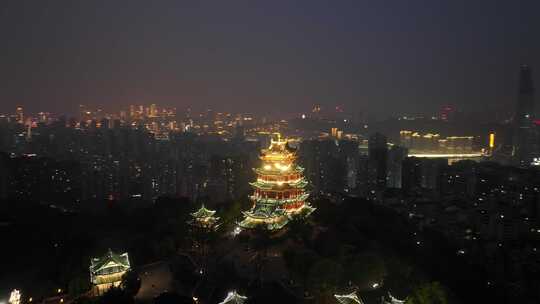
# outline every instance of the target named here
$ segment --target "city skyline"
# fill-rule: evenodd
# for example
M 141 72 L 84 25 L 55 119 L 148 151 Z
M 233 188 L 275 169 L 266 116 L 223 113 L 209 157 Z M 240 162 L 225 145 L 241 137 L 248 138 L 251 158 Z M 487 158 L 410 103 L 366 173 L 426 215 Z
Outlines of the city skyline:
M 316 304 L 415 304 L 540 303 L 540 102 L 536 89 L 540 87 L 540 1 L 391 0 L 375 1 L 342 0 L 266 1 L 111 0 L 73 1 L 5 0 L 0 7 L 0 82 L 0 235 L 4 246 L 0 279 L 0 304 L 166 304 L 293 303 Z
M 32 111 L 75 112 L 79 104 L 111 107 L 113 111 L 128 105 L 157 103 L 180 108 L 195 105 L 211 108 L 260 113 L 298 112 L 314 104 L 330 107 L 339 105 L 351 111 L 375 115 L 436 110 L 446 103 L 465 110 L 502 107 L 514 109 L 518 81 L 518 66 L 525 62 L 534 69 L 539 67 L 538 19 L 534 17 L 539 5 L 536 1 L 520 1 L 520 6 L 498 1 L 468 3 L 459 1 L 430 3 L 419 1 L 403 3 L 360 4 L 346 1 L 338 4 L 319 1 L 295 3 L 227 3 L 215 4 L 180 2 L 149 5 L 143 1 L 131 1 L 128 7 L 121 3 L 97 2 L 89 3 L 13 1 L 4 6 L 1 32 L 6 42 L 0 75 L 7 88 L 0 93 L 1 111 L 5 112 L 20 105 Z

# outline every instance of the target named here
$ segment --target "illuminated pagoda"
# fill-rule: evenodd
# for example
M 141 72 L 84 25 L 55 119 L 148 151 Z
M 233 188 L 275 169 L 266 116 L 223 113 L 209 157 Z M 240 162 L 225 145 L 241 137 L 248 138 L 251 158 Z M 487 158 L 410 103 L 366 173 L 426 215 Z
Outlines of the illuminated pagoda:
M 221 302 L 218 304 L 243 304 L 247 299 L 247 297 L 239 294 L 235 291 L 232 291 L 228 293 L 225 299 Z
M 219 226 L 218 222 L 220 218 L 214 216 L 216 211 L 205 208 L 204 203 L 200 209 L 195 212 L 191 213 L 192 219 L 188 223 L 193 226 L 206 229 L 215 229 Z
M 21 294 L 19 290 L 15 289 L 11 291 L 10 296 L 8 302 L 10 304 L 20 304 L 21 302 Z
M 342 295 L 334 295 L 334 296 L 338 302 L 338 303 L 343 304 L 364 304 L 364 302 L 358 296 L 355 290 L 351 293 Z
M 91 283 L 96 287 L 97 295 L 101 294 L 111 288 L 112 286 L 117 287 L 120 285 L 123 275 L 130 269 L 130 265 L 129 258 L 127 253 L 119 254 L 115 254 L 109 249 L 108 253 L 104 256 L 100 258 L 92 258 L 91 261 L 90 271 Z
M 245 218 L 238 225 L 243 228 L 253 228 L 261 225 L 269 230 L 275 230 L 280 229 L 286 225 L 292 216 L 296 215 L 303 216 L 307 216 L 312 213 L 315 209 L 309 205 L 306 201 L 309 195 L 305 189 L 308 183 L 303 176 L 304 169 L 296 165 L 295 161 L 297 157 L 295 151 L 288 146 L 287 140 L 282 140 L 279 134 L 277 134 L 277 140 L 272 139 L 269 148 L 262 150 L 260 158 L 262 162 L 262 167 L 254 169 L 257 176 L 257 180 L 249 184 L 254 188 L 254 192 L 251 198 L 254 204 L 250 211 L 243 212 Z

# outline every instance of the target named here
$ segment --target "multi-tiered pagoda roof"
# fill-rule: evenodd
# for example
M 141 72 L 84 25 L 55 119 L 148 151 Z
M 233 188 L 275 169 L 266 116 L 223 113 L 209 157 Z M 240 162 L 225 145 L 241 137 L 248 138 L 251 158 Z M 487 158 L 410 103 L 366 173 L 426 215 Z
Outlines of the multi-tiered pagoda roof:
M 225 299 L 221 302 L 218 304 L 243 304 L 247 299 L 247 297 L 239 294 L 235 291 L 232 291 L 228 293 Z
M 239 225 L 244 228 L 252 228 L 261 225 L 270 230 L 280 229 L 286 225 L 292 216 L 298 215 L 306 216 L 315 210 L 306 201 L 309 195 L 305 189 L 308 184 L 303 175 L 304 169 L 295 163 L 297 157 L 295 151 L 288 146 L 287 140 L 282 140 L 278 134 L 277 140 L 271 140 L 270 148 L 262 150 L 260 158 L 262 162 L 262 166 L 253 170 L 257 175 L 257 180 L 249 184 L 253 187 L 254 191 L 250 197 L 254 204 L 251 210 L 244 212 L 244 219 Z
M 118 281 L 124 273 L 130 269 L 130 263 L 128 253 L 117 254 L 113 252 L 109 249 L 108 253 L 104 256 L 100 258 L 92 258 L 91 261 L 90 271 L 91 279 L 92 283 L 97 285 L 104 284 L 114 283 Z
M 208 209 L 202 204 L 201 208 L 191 214 L 191 219 L 189 222 L 191 225 L 203 228 L 215 229 L 218 225 L 218 222 L 220 218 L 215 216 L 216 211 Z
M 364 304 L 364 303 L 361 298 L 357 295 L 356 291 L 353 291 L 353 292 L 346 294 L 340 295 L 338 294 L 334 295 L 338 303 L 343 304 Z

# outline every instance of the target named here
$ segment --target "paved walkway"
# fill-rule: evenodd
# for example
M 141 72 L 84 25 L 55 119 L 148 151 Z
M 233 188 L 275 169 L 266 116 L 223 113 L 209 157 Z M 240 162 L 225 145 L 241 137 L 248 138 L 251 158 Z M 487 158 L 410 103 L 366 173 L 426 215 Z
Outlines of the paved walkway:
M 172 273 L 170 271 L 168 263 L 164 262 L 158 262 L 151 264 L 145 265 L 137 269 L 141 280 L 141 287 L 135 298 L 137 301 L 146 302 L 151 301 L 157 296 L 162 293 L 167 291 L 171 291 L 172 287 L 173 279 Z

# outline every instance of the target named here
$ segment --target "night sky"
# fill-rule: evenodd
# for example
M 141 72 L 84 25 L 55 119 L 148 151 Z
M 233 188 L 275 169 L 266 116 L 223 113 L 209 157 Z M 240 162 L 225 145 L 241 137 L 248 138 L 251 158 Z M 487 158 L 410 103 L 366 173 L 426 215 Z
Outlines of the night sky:
M 0 80 L 0 112 L 13 112 L 16 105 L 21 104 L 30 112 L 45 111 L 73 113 L 80 103 L 117 110 L 126 105 L 155 103 L 182 108 L 191 105 L 225 110 L 263 113 L 298 112 L 308 110 L 315 102 L 325 106 L 343 105 L 346 110 L 383 114 L 430 112 L 445 104 L 452 104 L 465 110 L 472 110 L 511 105 L 515 100 L 519 63 L 530 63 L 538 85 L 540 76 L 540 1 L 427 0 L 367 1 L 220 0 L 160 1 L 139 0 L 121 1 L 2 0 L 0 11 Z

